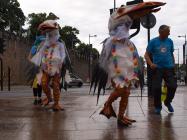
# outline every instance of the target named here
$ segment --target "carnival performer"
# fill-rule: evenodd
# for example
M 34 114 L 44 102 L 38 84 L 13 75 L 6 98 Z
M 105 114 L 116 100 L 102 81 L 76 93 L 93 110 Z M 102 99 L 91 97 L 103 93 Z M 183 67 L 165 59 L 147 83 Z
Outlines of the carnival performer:
M 130 93 L 131 85 L 139 80 L 138 77 L 139 66 L 138 62 L 139 60 L 139 56 L 136 48 L 130 40 L 129 31 L 134 19 L 137 19 L 149 13 L 159 11 L 161 8 L 157 8 L 165 4 L 160 2 L 146 2 L 135 5 L 127 6 L 122 6 L 114 12 L 110 17 L 108 26 L 109 30 L 110 37 L 104 41 L 103 48 L 99 62 L 99 67 L 105 71 L 108 75 L 108 81 L 110 81 L 114 89 L 114 90 L 110 95 L 108 99 L 105 103 L 103 108 L 100 113 L 108 118 L 112 117 L 117 117 L 118 124 L 122 126 L 126 126 L 130 125 L 134 122 L 136 122 L 136 120 L 131 119 L 124 115 L 128 102 L 128 98 Z M 119 104 L 119 112 L 118 117 L 113 109 L 112 104 L 118 97 L 122 97 Z M 103 77 L 98 71 L 98 77 Z M 104 79 L 99 81 L 105 81 Z M 101 83 L 103 82 L 98 82 Z
M 34 72 L 33 72 L 35 76 L 34 76 L 32 84 L 33 92 L 34 100 L 33 104 L 35 105 L 43 103 L 42 102 L 41 98 L 42 94 L 42 88 L 41 83 L 42 73 L 43 73 L 41 69 L 37 66 L 34 67 Z M 39 31 L 33 46 L 32 47 L 28 57 L 29 61 L 31 61 L 32 57 L 39 51 L 42 45 L 45 41 L 45 36 L 44 36 L 42 31 Z
M 32 86 L 33 90 L 34 100 L 33 104 L 36 105 L 41 105 L 42 103 L 42 98 L 41 100 L 42 92 L 42 87 L 41 82 L 42 76 L 42 72 L 40 69 L 39 73 L 37 73 L 34 79 Z
M 47 97 L 42 101 L 43 105 L 45 106 L 49 104 L 52 100 L 52 98 L 50 86 L 50 80 L 52 83 L 53 95 L 54 103 L 52 107 L 52 109 L 56 111 L 61 110 L 63 110 L 63 107 L 59 105 L 60 95 L 60 85 L 61 71 L 62 65 L 64 61 L 66 55 L 65 52 L 65 44 L 59 41 L 58 41 L 60 37 L 59 32 L 59 26 L 56 21 L 52 20 L 47 20 L 45 21 L 39 25 L 38 30 L 42 30 L 46 34 L 46 38 L 45 41 L 40 49 L 36 54 L 37 55 L 33 56 L 31 60 L 35 65 L 40 66 L 43 72 L 42 79 L 42 88 Z

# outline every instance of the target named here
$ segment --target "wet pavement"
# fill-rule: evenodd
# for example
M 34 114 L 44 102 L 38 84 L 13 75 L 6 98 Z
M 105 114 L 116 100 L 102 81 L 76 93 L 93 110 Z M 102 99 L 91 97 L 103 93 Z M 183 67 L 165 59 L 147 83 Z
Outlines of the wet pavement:
M 96 106 L 96 96 L 88 95 L 88 86 L 84 86 L 83 88 L 74 88 L 68 89 L 68 92 L 63 92 L 61 101 L 66 111 L 54 112 L 38 105 L 36 106 L 32 105 L 33 100 L 32 95 L 32 89 L 28 87 L 19 87 L 13 88 L 11 92 L 4 91 L 0 93 L 0 140 L 124 140 L 128 139 L 132 140 L 136 139 L 149 140 L 187 140 L 187 87 L 183 86 L 179 86 L 173 104 L 175 111 L 173 114 L 169 113 L 164 105 L 162 110 L 161 115 L 155 115 L 153 108 L 153 99 L 145 97 L 141 98 L 140 95 L 140 90 L 132 90 L 131 96 L 129 99 L 129 104 L 126 114 L 132 118 L 138 121 L 132 125 L 126 128 L 117 127 L 116 118 L 106 119 L 104 116 L 98 115 L 110 91 L 107 91 L 107 95 L 101 97 L 99 101 L 99 105 Z M 118 101 L 113 104 L 116 113 L 118 110 Z M 144 95 L 146 95 L 146 88 L 144 91 Z

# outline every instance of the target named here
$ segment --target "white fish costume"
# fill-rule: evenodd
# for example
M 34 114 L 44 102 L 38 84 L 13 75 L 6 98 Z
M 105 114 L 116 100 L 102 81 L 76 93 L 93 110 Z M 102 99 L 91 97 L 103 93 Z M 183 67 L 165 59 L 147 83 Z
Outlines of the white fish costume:
M 31 60 L 34 64 L 40 66 L 43 72 L 42 81 L 42 86 L 43 90 L 47 97 L 43 100 L 43 104 L 46 105 L 47 105 L 52 101 L 52 97 L 51 92 L 49 85 L 50 81 L 52 81 L 53 94 L 54 104 L 52 108 L 55 110 L 63 110 L 63 108 L 59 105 L 60 95 L 60 86 L 61 72 L 62 64 L 64 63 L 66 55 L 65 50 L 65 44 L 59 41 L 58 41 L 60 36 L 58 28 L 59 28 L 58 24 L 53 20 L 49 20 L 45 21 L 39 25 L 39 30 L 42 30 L 46 32 L 46 39 L 45 41 L 38 52 L 36 54 Z

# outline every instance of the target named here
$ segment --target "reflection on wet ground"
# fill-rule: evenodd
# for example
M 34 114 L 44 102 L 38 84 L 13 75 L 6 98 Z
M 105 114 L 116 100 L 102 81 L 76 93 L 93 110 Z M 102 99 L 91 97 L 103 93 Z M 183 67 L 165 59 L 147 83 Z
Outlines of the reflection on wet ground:
M 187 134 L 187 94 L 186 96 L 187 87 L 179 87 L 173 103 L 175 110 L 175 114 L 168 113 L 167 109 L 163 104 L 163 109 L 161 115 L 154 114 L 153 105 L 153 99 L 145 97 L 141 98 L 133 95 L 139 95 L 140 91 L 138 90 L 133 90 L 131 95 L 134 96 L 129 98 L 129 103 L 127 111 L 127 115 L 137 120 L 138 121 L 128 128 L 118 128 L 115 117 L 109 120 L 98 114 L 104 102 L 109 95 L 101 96 L 98 107 L 96 104 L 96 96 L 88 95 L 88 87 L 68 89 L 70 90 L 66 93 L 62 93 L 62 98 L 61 102 L 65 108 L 65 111 L 59 112 L 54 112 L 40 106 L 35 106 L 31 103 L 33 102 L 31 88 L 24 87 L 24 90 L 18 90 L 11 93 L 5 92 L 0 92 L 0 140 L 124 140 L 128 139 L 165 140 L 186 140 Z M 118 111 L 118 102 L 114 102 L 114 107 L 115 111 Z M 146 89 L 143 93 L 146 94 Z

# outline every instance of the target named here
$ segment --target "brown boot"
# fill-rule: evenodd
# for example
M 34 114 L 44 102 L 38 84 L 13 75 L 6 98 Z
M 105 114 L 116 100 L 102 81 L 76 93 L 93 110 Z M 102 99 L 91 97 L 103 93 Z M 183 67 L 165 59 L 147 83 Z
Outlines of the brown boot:
M 118 92 L 115 91 L 111 93 L 107 101 L 105 102 L 104 107 L 101 111 L 100 114 L 101 114 L 107 117 L 108 119 L 113 116 L 113 117 L 117 117 L 115 111 L 113 110 L 112 103 L 113 102 L 120 96 Z
M 118 119 L 118 124 L 122 126 L 125 126 L 132 125 L 132 123 L 136 122 L 136 120 L 131 119 L 126 116 L 122 116 L 124 117 L 119 119 L 119 116 Z
M 56 111 L 63 111 L 65 109 L 63 107 L 58 104 L 54 104 L 52 107 L 53 110 Z
M 99 114 L 106 116 L 109 120 L 111 116 L 112 118 L 112 116 L 116 118 L 117 117 L 115 111 L 113 109 L 112 105 L 108 105 L 105 103 L 104 107 Z
M 117 121 L 120 126 L 127 126 L 132 124 L 132 122 L 131 121 L 126 118 L 128 117 L 124 117 L 124 115 L 128 102 L 128 98 L 130 93 L 129 90 L 125 89 L 120 89 L 121 101 L 120 99 L 119 110 L 118 117 L 118 121 Z
M 136 120 L 128 118 L 127 116 L 124 116 L 124 120 L 125 119 L 131 122 L 132 123 L 136 122 Z
M 53 87 L 53 91 L 54 103 L 53 107 L 52 107 L 54 111 L 57 111 L 64 110 L 64 108 L 60 106 L 59 102 L 60 98 L 60 87 L 59 89 L 60 85 L 59 87 L 60 83 L 60 77 L 57 73 L 53 78 L 52 81 Z
M 52 103 L 52 98 L 47 99 L 49 98 L 47 97 L 42 100 L 42 105 L 47 106 L 51 101 Z
M 119 126 L 126 127 L 132 124 L 131 122 L 123 118 L 118 119 L 120 118 L 118 118 L 117 122 Z
M 42 88 L 47 97 L 47 99 L 46 97 L 43 101 L 42 99 L 42 104 L 45 106 L 49 104 L 49 102 L 53 101 L 52 100 L 51 91 L 48 85 L 49 83 L 49 75 L 44 72 L 42 76 Z

